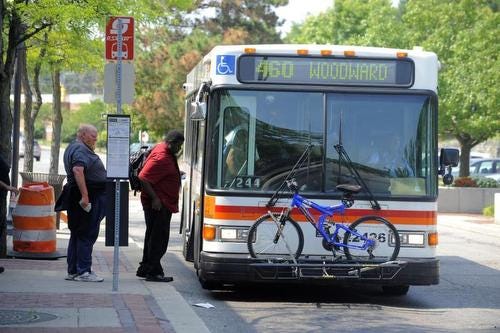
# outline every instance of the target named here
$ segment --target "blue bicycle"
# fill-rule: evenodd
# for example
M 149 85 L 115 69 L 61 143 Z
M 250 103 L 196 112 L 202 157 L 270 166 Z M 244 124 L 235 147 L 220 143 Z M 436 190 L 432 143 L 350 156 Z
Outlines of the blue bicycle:
M 250 228 L 247 243 L 251 257 L 279 262 L 288 261 L 296 263 L 302 252 L 304 245 L 304 237 L 302 229 L 299 225 L 291 216 L 292 209 L 297 208 L 314 227 L 319 235 L 321 235 L 323 247 L 332 252 L 334 257 L 339 257 L 342 252 L 347 260 L 356 261 L 368 261 L 382 263 L 396 260 L 400 249 L 400 241 L 398 232 L 392 223 L 382 217 L 373 215 L 361 217 L 348 226 L 343 223 L 333 223 L 334 214 L 343 214 L 346 208 L 352 206 L 354 202 L 353 195 L 362 189 L 357 185 L 339 185 L 335 187 L 344 194 L 340 204 L 332 206 L 326 206 L 320 205 L 300 195 L 296 181 L 292 179 L 284 181 L 293 194 L 290 205 L 277 213 L 270 211 L 258 219 Z M 320 213 L 318 220 L 314 219 L 308 208 L 312 209 Z
M 334 263 L 343 260 L 349 263 L 368 263 L 368 267 L 360 265 L 358 273 L 383 265 L 393 265 L 400 251 L 400 238 L 397 230 L 392 223 L 382 217 L 374 215 L 369 215 L 361 217 L 348 226 L 344 220 L 340 223 L 335 223 L 333 219 L 334 215 L 344 216 L 345 210 L 354 204 L 354 195 L 364 189 L 369 196 L 373 210 L 380 210 L 380 206 L 358 173 L 341 143 L 334 146 L 339 154 L 339 160 L 344 162 L 359 185 L 347 184 L 340 184 L 335 187 L 342 195 L 340 204 L 332 206 L 326 206 L 320 205 L 300 195 L 298 186 L 294 177 L 308 158 L 312 146 L 308 145 L 306 149 L 267 204 L 268 213 L 256 220 L 249 230 L 247 242 L 248 250 L 252 258 L 262 259 L 268 263 L 292 263 L 296 268 L 304 247 L 304 236 L 302 228 L 291 216 L 292 211 L 295 207 L 316 230 L 316 234 L 322 238 L 322 247 L 331 252 Z M 287 187 L 293 194 L 290 204 L 279 212 L 272 209 L 285 193 Z M 309 209 L 320 213 L 319 219 L 315 219 Z

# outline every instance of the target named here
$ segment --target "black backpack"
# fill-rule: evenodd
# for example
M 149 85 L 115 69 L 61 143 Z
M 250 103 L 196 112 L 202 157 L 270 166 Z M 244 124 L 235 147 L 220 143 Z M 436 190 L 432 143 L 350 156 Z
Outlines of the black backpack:
M 150 153 L 153 147 L 147 146 L 142 146 L 140 149 L 130 155 L 129 160 L 129 179 L 130 189 L 134 191 L 134 195 L 142 190 L 142 186 L 138 176 L 142 169 L 145 164 L 146 160 Z

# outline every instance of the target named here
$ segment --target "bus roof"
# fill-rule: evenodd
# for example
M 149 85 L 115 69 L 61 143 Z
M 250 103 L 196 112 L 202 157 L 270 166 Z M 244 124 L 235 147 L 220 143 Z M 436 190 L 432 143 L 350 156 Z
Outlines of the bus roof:
M 436 53 L 425 51 L 420 47 L 409 50 L 390 48 L 356 46 L 338 45 L 294 44 L 262 44 L 260 45 L 223 45 L 214 47 L 198 64 L 188 75 L 184 90 L 189 93 L 197 89 L 202 81 L 211 81 L 213 85 L 242 85 L 236 76 L 238 59 L 241 55 L 272 55 L 296 57 L 321 57 L 355 59 L 363 58 L 378 59 L 411 59 L 415 65 L 414 83 L 408 89 L 420 89 L 437 91 L 437 74 L 440 67 Z M 216 67 L 220 58 L 229 60 L 232 67 L 228 67 L 227 73 L 218 71 Z

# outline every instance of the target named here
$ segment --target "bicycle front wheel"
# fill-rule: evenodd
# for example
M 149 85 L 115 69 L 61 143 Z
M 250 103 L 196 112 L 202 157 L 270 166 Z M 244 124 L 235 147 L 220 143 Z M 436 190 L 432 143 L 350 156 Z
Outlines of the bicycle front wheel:
M 249 231 L 247 242 L 248 250 L 252 258 L 272 260 L 290 260 L 297 259 L 303 251 L 304 239 L 303 233 L 298 223 L 289 217 L 283 223 L 279 222 L 280 218 L 280 214 L 273 213 L 274 218 L 269 214 L 264 215 L 257 220 L 252 226 Z
M 349 232 L 345 233 L 343 242 L 344 246 L 344 252 L 348 260 L 372 261 L 377 262 L 383 262 L 395 260 L 399 254 L 400 246 L 400 239 L 397 230 L 392 223 L 382 217 L 376 216 L 365 216 L 353 222 L 349 228 Z M 371 240 L 372 246 L 367 246 L 367 240 Z

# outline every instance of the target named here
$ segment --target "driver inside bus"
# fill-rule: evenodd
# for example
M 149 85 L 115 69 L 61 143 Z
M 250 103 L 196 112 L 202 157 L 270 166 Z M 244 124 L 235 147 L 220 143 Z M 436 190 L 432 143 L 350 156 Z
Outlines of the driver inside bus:
M 247 166 L 248 148 L 248 132 L 244 129 L 239 129 L 235 134 L 226 157 L 226 180 L 230 181 L 236 177 L 240 175 L 246 174 L 245 170 Z
M 404 154 L 400 139 L 397 135 L 388 135 L 377 145 L 372 143 L 371 147 L 373 150 L 368 160 L 367 164 L 377 168 L 386 170 L 390 177 L 411 177 L 415 175 Z
M 236 176 L 244 174 L 244 170 L 246 166 L 248 154 L 248 132 L 245 130 L 239 130 L 236 134 L 234 138 L 233 143 L 229 149 L 226 159 L 227 170 L 230 178 L 234 178 Z

